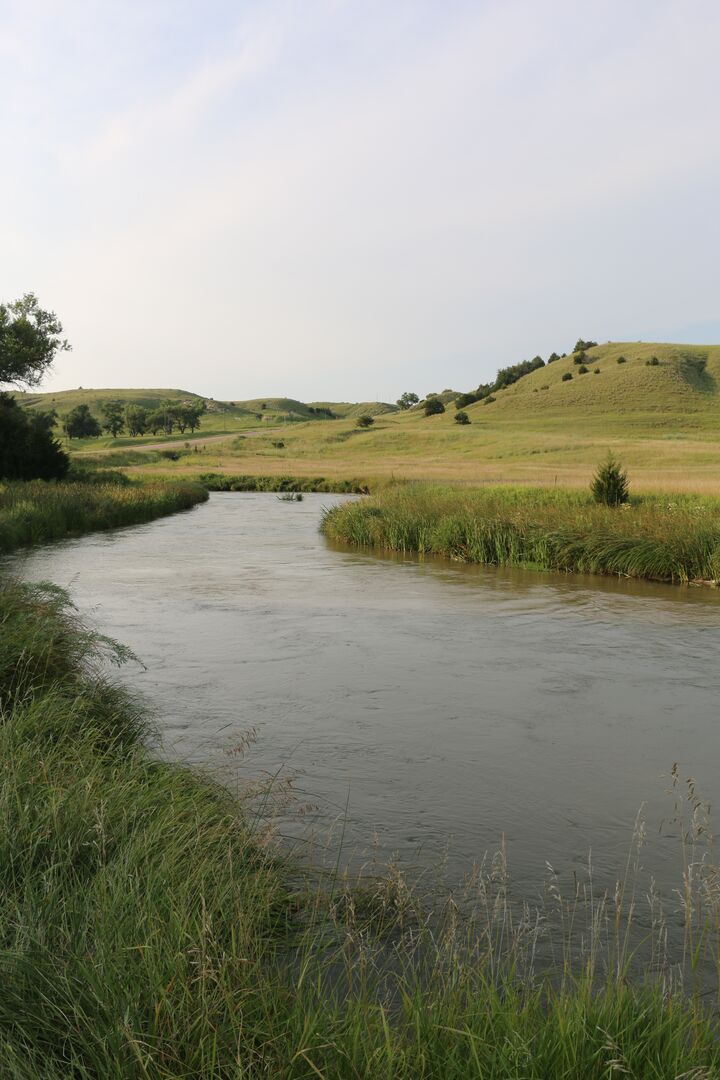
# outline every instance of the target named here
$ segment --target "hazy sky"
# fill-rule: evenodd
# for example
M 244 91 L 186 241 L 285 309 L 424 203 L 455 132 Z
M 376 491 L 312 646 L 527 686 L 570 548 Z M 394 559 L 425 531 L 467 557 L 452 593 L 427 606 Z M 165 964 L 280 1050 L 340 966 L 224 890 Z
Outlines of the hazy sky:
M 59 314 L 75 350 L 59 359 L 47 387 L 176 386 L 224 399 L 283 393 L 306 399 L 393 399 L 405 390 L 469 389 L 506 363 L 571 347 L 576 338 L 720 341 L 720 4 L 715 0 L 474 0 L 267 0 L 263 3 L 223 0 L 0 0 L 1 203 L 0 298 L 12 299 L 30 289 Z

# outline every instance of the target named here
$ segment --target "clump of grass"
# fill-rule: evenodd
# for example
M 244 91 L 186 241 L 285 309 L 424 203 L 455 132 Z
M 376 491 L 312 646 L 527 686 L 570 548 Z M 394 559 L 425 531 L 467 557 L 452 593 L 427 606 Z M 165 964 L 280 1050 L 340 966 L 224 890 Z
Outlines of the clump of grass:
M 100 474 L 92 477 L 82 475 L 61 483 L 40 481 L 0 483 L 0 551 L 9 551 L 18 547 L 57 540 L 69 535 L 139 523 L 194 506 L 208 497 L 206 490 L 199 485 L 190 483 L 131 483 Z
M 425 483 L 391 487 L 367 499 L 330 509 L 323 518 L 322 530 L 329 539 L 357 546 L 424 555 L 438 555 L 465 562 L 533 567 L 538 569 L 613 574 L 671 582 L 720 579 L 720 502 L 696 497 L 644 496 L 619 509 L 596 505 L 589 494 L 567 490 L 499 487 L 466 490 Z
M 465 1080 L 469 1076 L 603 1080 L 614 1074 L 670 1080 L 681 1075 L 710 1078 L 720 1069 L 720 1032 L 698 977 L 704 958 L 718 955 L 719 889 L 707 853 L 703 806 L 691 786 L 685 798 L 690 820 L 682 820 L 684 967 L 676 969 L 664 946 L 666 921 L 656 896 L 649 897 L 652 946 L 646 964 L 639 965 L 632 917 L 639 903 L 632 879 L 643 834 L 638 827 L 625 876 L 610 892 L 597 893 L 589 873 L 566 898 L 551 878 L 546 907 L 537 913 L 513 902 L 503 853 L 478 867 L 454 896 L 430 907 L 394 867 L 359 884 L 337 877 L 291 893 L 287 868 L 257 823 L 249 798 L 237 800 L 203 774 L 150 757 L 144 746 L 151 733 L 142 705 L 102 678 L 98 652 L 113 647 L 79 624 L 60 590 L 4 583 L 0 598 L 1 674 L 23 671 L 0 711 L 0 881 L 0 976 L 0 1043 L 4 1075 L 13 1080 L 98 1080 L 106 1078 L 229 1080 L 391 1077 L 400 1080 Z M 550 966 L 537 958 L 554 943 L 559 955 Z

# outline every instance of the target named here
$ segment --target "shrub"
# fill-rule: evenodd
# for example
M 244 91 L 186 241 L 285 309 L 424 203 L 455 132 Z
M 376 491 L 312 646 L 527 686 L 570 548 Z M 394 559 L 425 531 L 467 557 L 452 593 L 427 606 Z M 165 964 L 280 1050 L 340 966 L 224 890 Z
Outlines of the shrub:
M 657 356 L 653 356 L 646 361 L 646 366 L 659 366 L 659 360 Z
M 597 342 L 589 340 L 586 341 L 581 338 L 579 338 L 574 347 L 574 352 L 581 352 L 591 348 L 597 346 Z
M 591 492 L 595 501 L 608 506 L 617 506 L 629 501 L 629 493 L 627 475 L 623 470 L 619 462 L 610 453 L 605 463 L 599 467 L 591 485 Z
M 496 397 L 491 394 L 484 398 L 484 404 L 487 405 L 492 403 L 496 401 Z
M 560 357 L 556 352 L 552 352 L 548 358 L 547 363 L 548 364 L 550 364 L 557 361 Z
M 584 350 L 579 350 L 573 357 L 573 361 L 575 365 L 583 365 L 587 358 Z
M 364 429 L 368 428 L 373 425 L 375 421 L 373 417 L 369 415 L 365 414 L 358 417 L 355 425 L 359 428 Z
M 459 409 L 454 418 L 456 423 L 462 425 L 466 425 L 472 423 L 467 413 Z
M 599 368 L 595 368 L 594 370 L 594 374 L 600 374 L 600 370 Z
M 578 370 L 578 374 L 583 374 L 588 373 L 588 368 L 585 364 L 581 364 Z
M 46 480 L 62 478 L 68 471 L 69 459 L 53 436 L 52 429 L 55 422 L 55 414 L 36 412 L 31 414 L 22 409 L 11 395 L 0 393 L 0 479 L 15 480 L 41 479 Z
M 427 398 L 424 405 L 424 412 L 426 417 L 441 414 L 445 412 L 445 407 L 441 401 L 436 397 L 432 396 Z
M 568 372 L 567 372 L 562 375 L 562 377 L 561 381 L 569 381 L 573 379 L 572 373 Z
M 456 409 L 463 409 L 469 405 L 473 404 L 479 400 L 481 396 L 479 392 L 462 393 L 455 401 L 455 405 Z
M 272 441 L 271 444 L 272 448 L 281 449 L 285 447 L 285 443 L 281 439 L 276 441 Z
M 627 362 L 625 357 L 623 356 L 625 355 L 622 355 L 617 358 L 617 363 L 619 364 L 623 364 Z

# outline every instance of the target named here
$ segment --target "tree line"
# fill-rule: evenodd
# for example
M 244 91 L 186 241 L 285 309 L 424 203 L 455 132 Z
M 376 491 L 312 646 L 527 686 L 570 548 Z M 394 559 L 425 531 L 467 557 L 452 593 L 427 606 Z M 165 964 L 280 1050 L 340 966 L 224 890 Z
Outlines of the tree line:
M 65 416 L 62 424 L 64 432 L 70 439 L 99 437 L 104 431 L 115 438 L 125 432 L 133 438 L 150 433 L 156 435 L 161 432 L 170 436 L 175 429 L 183 435 L 187 431 L 193 432 L 200 427 L 201 417 L 207 408 L 205 401 L 190 402 L 179 400 L 168 400 L 152 409 L 118 400 L 110 400 L 100 404 L 101 421 L 95 417 L 87 404 L 79 404 Z

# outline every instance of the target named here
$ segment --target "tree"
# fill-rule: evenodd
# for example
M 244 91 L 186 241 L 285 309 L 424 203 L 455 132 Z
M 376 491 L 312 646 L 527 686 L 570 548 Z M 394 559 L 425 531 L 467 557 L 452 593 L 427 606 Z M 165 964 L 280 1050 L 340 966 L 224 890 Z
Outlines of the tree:
M 359 428 L 365 429 L 371 427 L 375 421 L 373 416 L 367 415 L 362 415 L 357 418 L 356 425 Z
M 69 458 L 60 447 L 52 432 L 56 422 L 56 413 L 29 412 L 21 408 L 10 394 L 0 393 L 0 480 L 59 479 L 66 475 L 69 465 Z
M 123 430 L 125 425 L 124 408 L 123 403 L 118 400 L 104 402 L 101 406 L 101 411 L 105 419 L 103 425 L 106 431 L 110 433 L 113 438 L 117 437 Z
M 153 435 L 157 435 L 159 431 L 164 428 L 165 420 L 165 416 L 162 410 L 157 409 L 146 413 L 145 421 L 146 429 L 150 431 Z
M 424 407 L 424 412 L 426 417 L 441 414 L 445 412 L 445 405 L 436 397 L 432 396 L 427 398 Z
M 573 352 L 582 352 L 593 347 L 597 346 L 597 342 L 588 340 L 587 342 L 581 338 L 579 338 L 574 347 Z
M 57 353 L 70 349 L 68 342 L 61 337 L 63 328 L 56 315 L 41 308 L 34 294 L 28 292 L 21 299 L 9 304 L 0 304 L 0 384 L 12 384 L 18 386 L 38 386 Z
M 200 417 L 205 409 L 203 405 L 189 403 L 175 402 L 167 409 L 167 413 L 170 420 L 176 424 L 182 435 L 188 427 L 193 431 L 200 426 Z
M 129 434 L 133 437 L 144 435 L 148 427 L 148 418 L 147 411 L 143 406 L 127 405 L 125 412 L 125 421 L 127 428 Z
M 472 423 L 467 413 L 462 410 L 456 412 L 454 419 L 456 423 L 462 425 L 466 425 Z
M 80 404 L 66 415 L 63 426 L 68 438 L 80 438 L 99 437 L 102 430 L 100 424 L 92 414 L 87 404 Z
M 591 492 L 596 502 L 609 506 L 617 506 L 629 501 L 629 493 L 627 473 L 623 470 L 619 462 L 609 453 L 606 462 L 598 468 L 591 485 Z
M 420 399 L 417 394 L 410 392 L 404 392 L 396 403 L 401 410 L 407 410 L 413 405 L 418 403 Z

